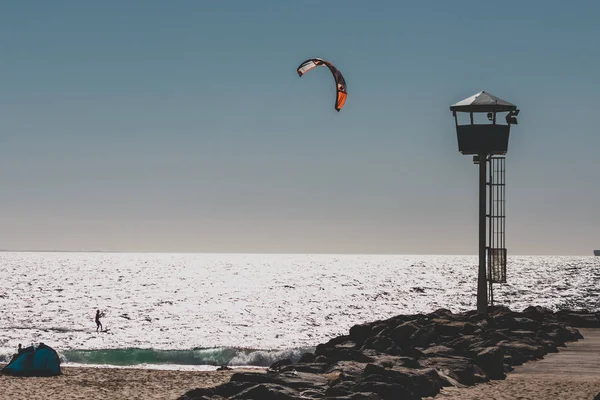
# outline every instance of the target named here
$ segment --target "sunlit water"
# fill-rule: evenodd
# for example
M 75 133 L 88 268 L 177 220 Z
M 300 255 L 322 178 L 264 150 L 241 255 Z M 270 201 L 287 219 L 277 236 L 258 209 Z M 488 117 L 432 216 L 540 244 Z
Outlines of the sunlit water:
M 176 368 L 203 368 L 220 365 L 265 365 L 283 356 L 297 357 L 304 351 L 334 336 L 347 333 L 352 325 L 405 313 L 429 312 L 442 307 L 456 312 L 475 308 L 477 256 L 376 255 L 180 254 L 50 253 L 10 253 L 0 253 L 0 361 L 6 361 L 19 344 L 43 342 L 55 348 L 67 363 Z M 600 257 L 532 257 L 509 257 L 507 284 L 495 286 L 495 299 L 517 311 L 535 303 L 553 309 L 574 308 L 600 309 Z M 96 334 L 95 309 L 106 310 L 102 322 L 109 332 Z

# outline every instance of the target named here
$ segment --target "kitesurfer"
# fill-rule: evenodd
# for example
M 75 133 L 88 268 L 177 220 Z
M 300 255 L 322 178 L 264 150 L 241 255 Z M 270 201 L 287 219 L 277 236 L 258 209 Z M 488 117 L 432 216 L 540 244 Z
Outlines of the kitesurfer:
M 97 310 L 95 318 L 95 321 L 97 325 L 97 333 L 99 328 L 100 330 L 101 332 L 102 330 L 102 325 L 100 321 L 100 318 L 104 316 L 104 313 L 101 313 L 100 310 Z

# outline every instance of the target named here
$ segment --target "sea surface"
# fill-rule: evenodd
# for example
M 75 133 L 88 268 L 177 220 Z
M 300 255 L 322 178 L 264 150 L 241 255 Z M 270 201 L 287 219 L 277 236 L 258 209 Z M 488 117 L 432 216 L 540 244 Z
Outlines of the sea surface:
M 243 366 L 267 366 L 275 360 L 285 357 L 294 358 L 337 335 L 346 334 L 352 325 L 407 313 L 430 312 L 442 307 L 458 312 L 475 308 L 477 256 L 397 255 L 186 254 L 1 252 L 0 260 L 0 362 L 8 361 L 20 342 L 25 346 L 42 342 L 56 349 L 66 365 L 77 365 L 177 369 L 212 369 L 220 365 Z M 519 311 L 530 305 L 542 305 L 552 309 L 573 308 L 600 310 L 600 257 L 529 256 L 508 258 L 508 284 L 495 285 L 495 301 Z M 102 322 L 107 332 L 97 333 L 94 319 L 96 308 L 106 312 Z

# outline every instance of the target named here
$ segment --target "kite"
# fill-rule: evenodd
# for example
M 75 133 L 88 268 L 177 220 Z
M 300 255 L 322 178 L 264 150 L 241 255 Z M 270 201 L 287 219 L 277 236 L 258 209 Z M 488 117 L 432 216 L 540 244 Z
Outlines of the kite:
M 300 77 L 310 70 L 318 66 L 322 65 L 327 66 L 333 75 L 336 85 L 337 94 L 335 106 L 335 109 L 339 112 L 345 104 L 347 95 L 347 91 L 346 84 L 344 78 L 341 73 L 334 65 L 327 61 L 319 58 L 313 58 L 305 61 L 297 68 L 298 75 Z

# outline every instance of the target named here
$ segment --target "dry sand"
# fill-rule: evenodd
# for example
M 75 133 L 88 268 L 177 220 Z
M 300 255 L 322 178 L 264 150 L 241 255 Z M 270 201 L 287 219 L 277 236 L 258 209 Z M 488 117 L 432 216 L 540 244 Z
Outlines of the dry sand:
M 450 399 L 473 400 L 478 399 L 501 400 L 552 399 L 579 400 L 592 400 L 600 391 L 600 329 L 579 329 L 585 339 L 577 342 L 567 343 L 567 348 L 559 348 L 559 353 L 548 354 L 542 360 L 529 362 L 509 373 L 505 380 L 491 382 L 466 388 L 444 388 L 435 399 Z
M 201 372 L 103 368 L 86 368 L 62 367 L 62 376 L 45 378 L 37 377 L 13 377 L 0 375 L 0 399 L 52 400 L 56 399 L 73 400 L 117 399 L 121 400 L 130 399 L 158 399 L 163 400 L 176 399 L 189 390 L 194 388 L 214 386 L 228 381 L 234 371 L 219 371 Z

